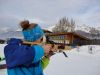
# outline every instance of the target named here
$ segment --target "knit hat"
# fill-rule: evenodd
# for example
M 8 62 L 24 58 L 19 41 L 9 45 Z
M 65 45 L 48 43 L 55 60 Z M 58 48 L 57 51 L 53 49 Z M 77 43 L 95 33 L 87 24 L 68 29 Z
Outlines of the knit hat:
M 28 29 L 22 31 L 23 33 L 23 34 L 25 41 L 27 41 L 32 42 L 37 40 L 43 37 L 44 33 L 40 26 L 38 25 L 36 25 L 36 26 L 32 28 L 28 28 Z

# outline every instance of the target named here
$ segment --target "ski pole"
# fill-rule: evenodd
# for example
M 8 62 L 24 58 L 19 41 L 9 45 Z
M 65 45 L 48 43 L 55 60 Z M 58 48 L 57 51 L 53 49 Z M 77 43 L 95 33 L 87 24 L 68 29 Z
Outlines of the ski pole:
M 64 56 L 67 57 L 68 57 L 66 53 L 63 51 Z

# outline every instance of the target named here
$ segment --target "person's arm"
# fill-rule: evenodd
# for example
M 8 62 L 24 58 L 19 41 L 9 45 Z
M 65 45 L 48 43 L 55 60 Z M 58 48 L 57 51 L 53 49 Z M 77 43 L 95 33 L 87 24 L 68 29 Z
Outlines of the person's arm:
M 50 61 L 50 58 L 46 56 L 44 56 L 41 61 L 42 67 L 44 69 L 47 67 Z
M 42 46 L 38 45 L 34 45 L 33 47 L 35 51 L 35 55 L 34 60 L 33 62 L 37 62 L 37 61 L 41 60 L 41 64 L 43 69 L 46 68 L 49 63 L 50 59 L 49 59 L 51 55 L 45 55 L 43 54 L 48 54 L 50 52 L 51 46 L 52 45 L 46 45 Z
M 44 48 L 42 46 L 38 45 L 33 45 L 32 47 L 34 51 L 35 49 L 35 56 L 33 62 L 38 62 L 44 55 Z
M 33 46 L 33 50 L 35 50 L 35 53 L 34 62 L 40 61 L 38 60 L 43 59 L 41 58 L 45 55 L 43 54 L 48 54 L 49 53 L 51 49 L 51 45 L 46 45 L 42 46 L 38 45 L 33 45 L 32 48 Z
M 48 54 L 44 54 L 46 55 L 42 58 L 41 62 L 43 70 L 44 69 L 49 65 L 50 59 L 51 56 L 55 54 L 51 51 L 50 50 Z

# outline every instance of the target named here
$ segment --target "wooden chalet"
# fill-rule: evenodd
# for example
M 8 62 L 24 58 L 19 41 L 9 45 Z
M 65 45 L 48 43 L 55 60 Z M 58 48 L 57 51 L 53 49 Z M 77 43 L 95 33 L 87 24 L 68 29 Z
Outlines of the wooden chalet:
M 85 45 L 89 43 L 90 39 L 87 38 L 83 36 L 73 32 L 68 32 L 64 33 L 50 33 L 46 35 L 50 37 L 48 38 L 56 43 L 54 44 L 59 44 L 72 45 Z

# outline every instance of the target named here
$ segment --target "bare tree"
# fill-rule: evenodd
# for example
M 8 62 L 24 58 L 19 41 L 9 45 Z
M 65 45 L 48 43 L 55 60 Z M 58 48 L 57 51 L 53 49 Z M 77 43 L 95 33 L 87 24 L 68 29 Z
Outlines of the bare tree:
M 97 32 L 98 32 L 95 28 L 91 27 L 89 32 L 90 32 L 92 39 L 92 44 L 94 44 L 96 39 L 97 39 Z
M 67 20 L 65 16 L 64 18 L 60 19 L 59 21 L 53 29 L 53 32 L 74 32 L 75 26 L 75 22 L 72 18 L 70 22 L 67 17 Z
M 71 32 L 74 32 L 75 30 L 75 22 L 72 18 L 71 21 L 71 25 L 70 23 L 71 28 Z
M 96 29 L 92 27 L 91 27 L 89 32 L 91 33 L 92 39 L 94 38 L 96 33 Z

